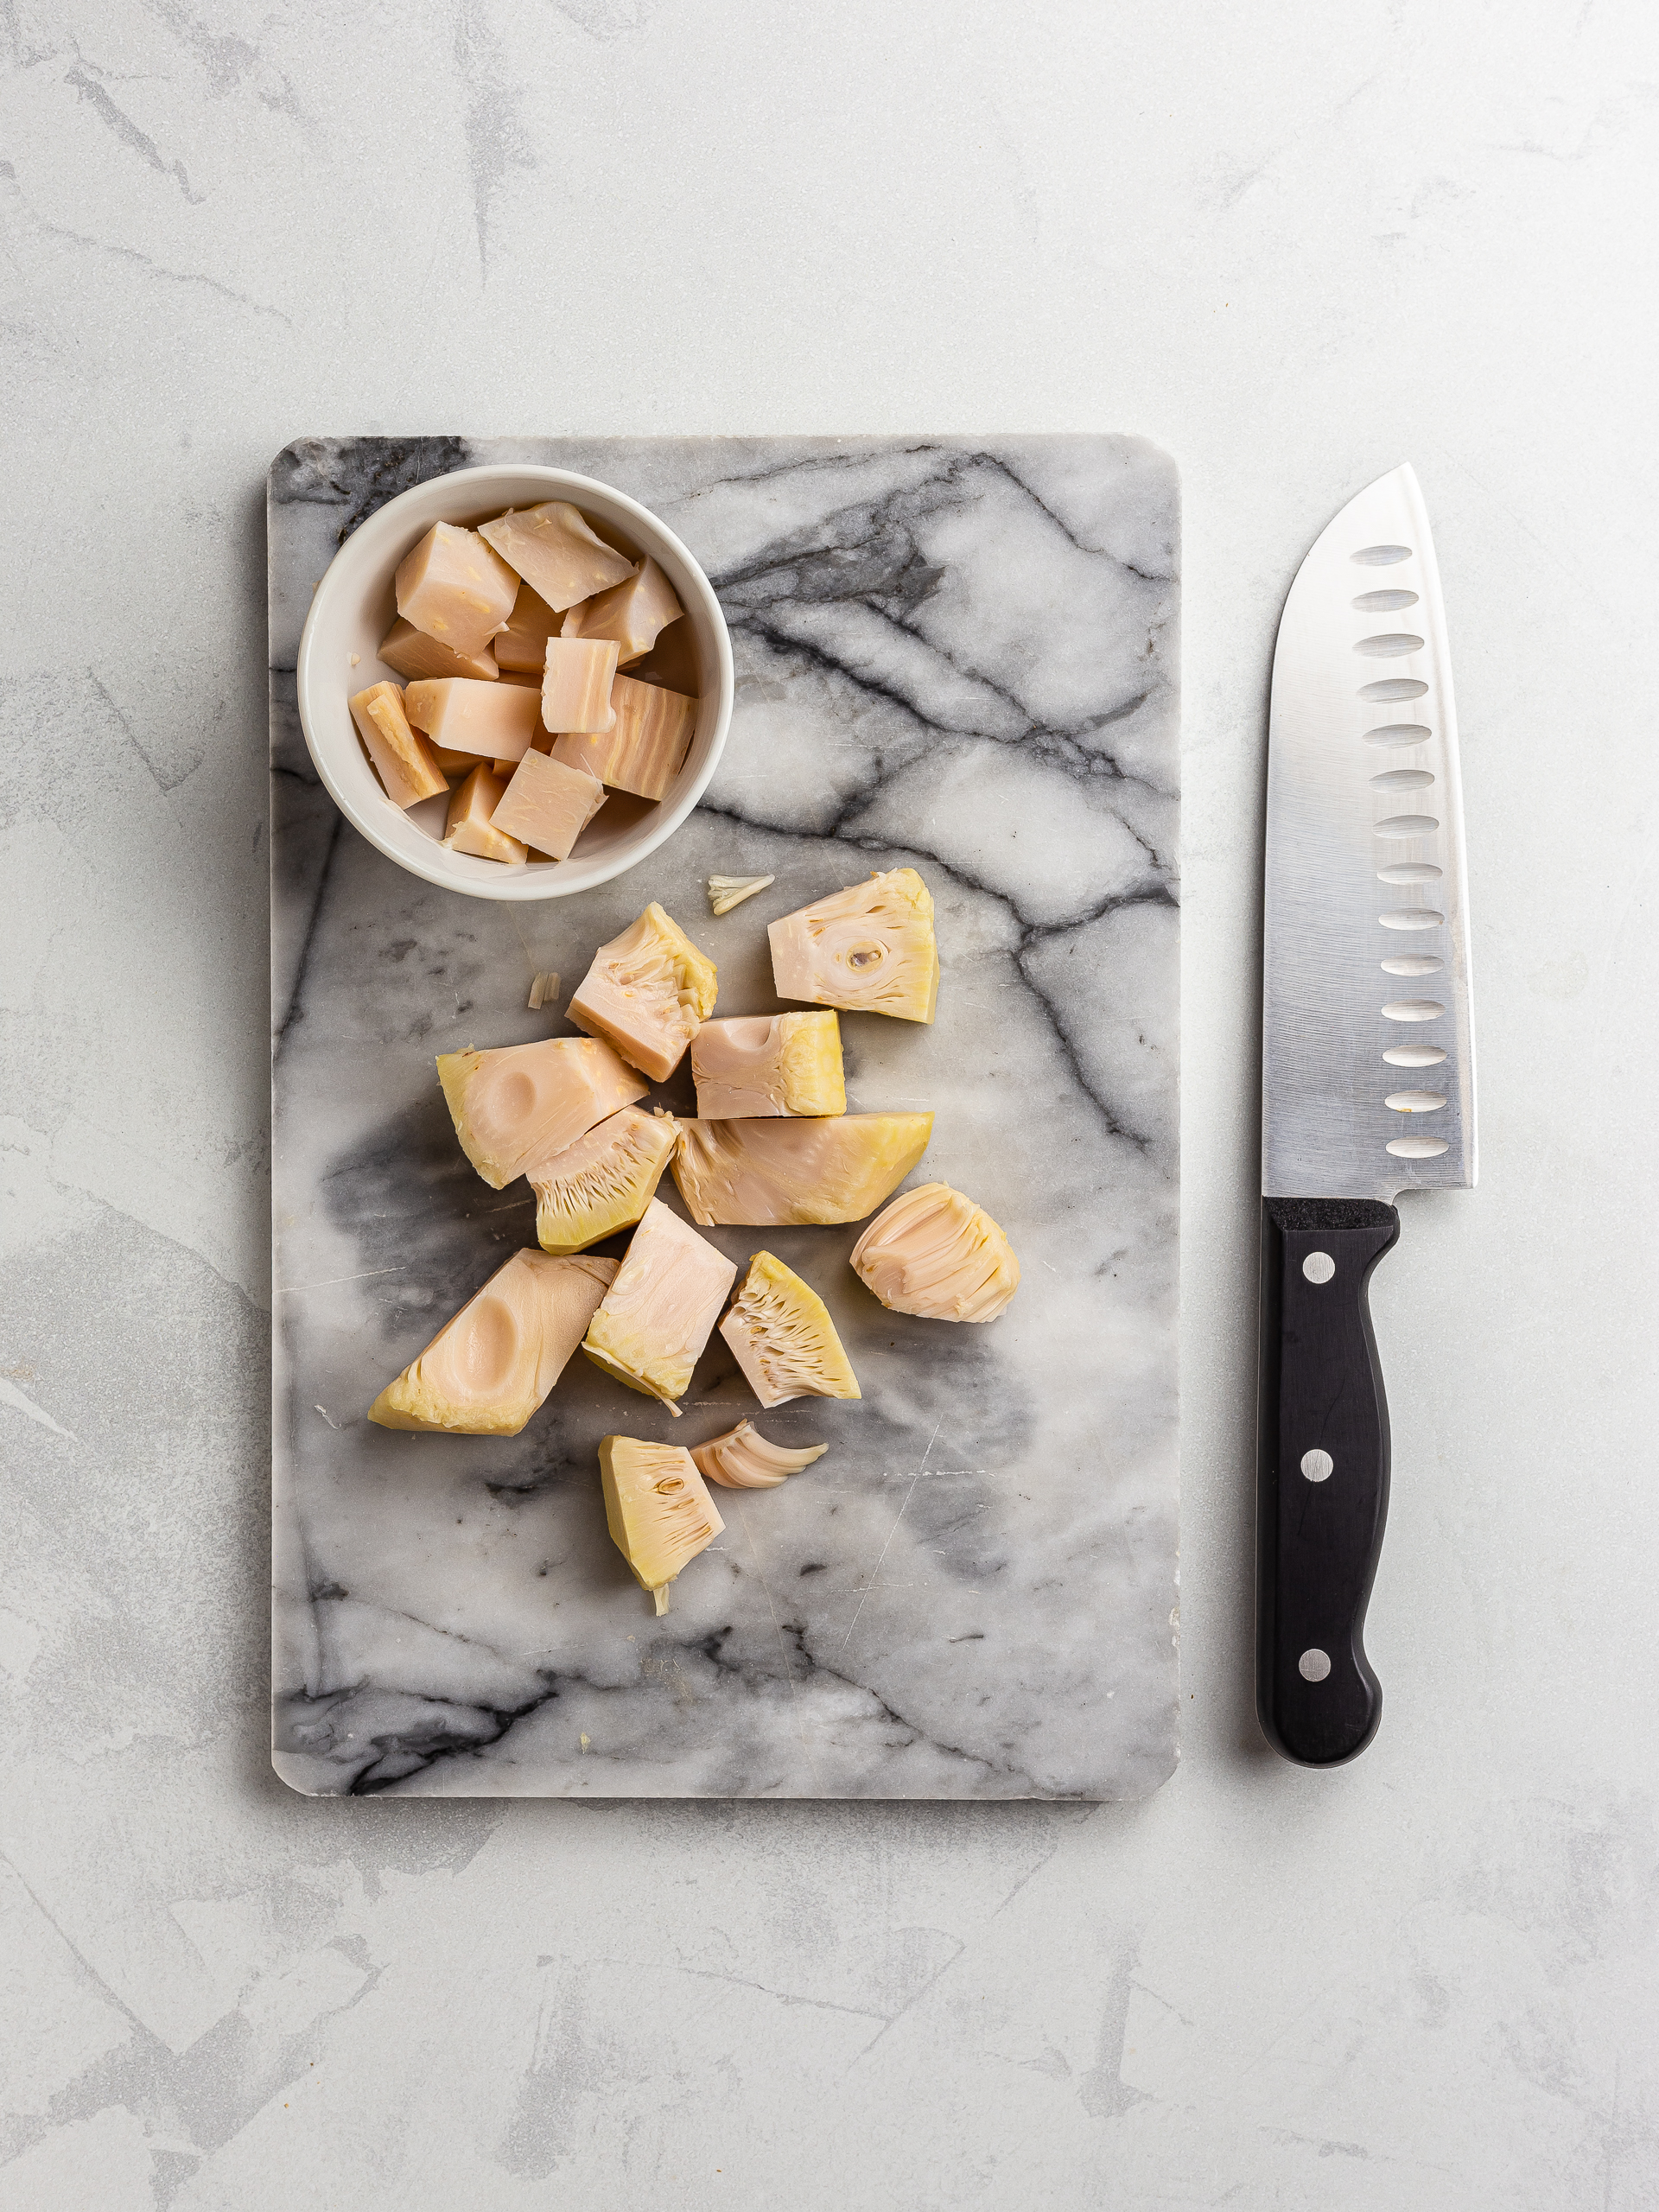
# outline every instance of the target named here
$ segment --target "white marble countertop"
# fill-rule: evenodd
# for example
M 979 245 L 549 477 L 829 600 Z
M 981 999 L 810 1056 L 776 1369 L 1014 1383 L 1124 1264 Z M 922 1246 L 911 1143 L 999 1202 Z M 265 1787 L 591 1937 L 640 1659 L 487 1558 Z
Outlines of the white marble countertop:
M 467 0 L 446 11 L 22 1 L 7 22 L 4 448 L 16 550 L 3 640 L 0 1618 L 7 1756 L 0 1810 L 1 2195 L 31 2208 L 585 2207 L 1249 2208 L 1633 2212 L 1656 2202 L 1650 1099 L 1656 1070 L 1649 238 L 1659 34 L 1637 0 L 1331 9 L 849 3 L 803 14 L 716 0 Z M 1133 430 L 1183 469 L 1186 742 L 1183 1769 L 1136 1808 L 302 1801 L 271 1777 L 264 1744 L 267 1349 L 263 470 L 305 431 L 911 430 Z M 1262 1749 L 1249 1694 L 1255 939 L 1265 678 L 1277 606 L 1305 545 L 1352 489 L 1409 457 L 1434 515 L 1461 703 L 1484 1106 L 1480 1191 L 1414 1202 L 1374 1294 L 1395 1417 L 1395 1504 L 1368 1637 L 1389 1700 L 1376 1746 L 1338 1775 L 1295 1772 Z

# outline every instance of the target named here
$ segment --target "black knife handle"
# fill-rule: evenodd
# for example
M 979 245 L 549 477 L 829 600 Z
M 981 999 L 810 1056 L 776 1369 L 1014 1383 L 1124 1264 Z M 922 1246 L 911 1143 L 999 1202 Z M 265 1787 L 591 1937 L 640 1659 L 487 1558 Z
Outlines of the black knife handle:
M 1390 1430 L 1367 1300 L 1369 1274 L 1400 1234 L 1396 1209 L 1376 1200 L 1266 1198 L 1262 1206 L 1258 1458 L 1257 1712 L 1267 1738 L 1285 1758 L 1312 1766 L 1332 1766 L 1355 1757 L 1371 1739 L 1381 1715 L 1382 1689 L 1362 1645 L 1362 1626 L 1380 1552 L 1389 1491 Z

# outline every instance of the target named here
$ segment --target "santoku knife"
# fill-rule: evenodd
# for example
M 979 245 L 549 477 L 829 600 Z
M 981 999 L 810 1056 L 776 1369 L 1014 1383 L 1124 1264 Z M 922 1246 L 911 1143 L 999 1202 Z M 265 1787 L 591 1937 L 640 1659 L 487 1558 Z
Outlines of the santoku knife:
M 1271 688 L 1265 879 L 1262 1238 L 1258 1493 L 1257 1707 L 1263 1730 L 1281 1754 L 1308 1765 L 1335 1765 L 1364 1748 L 1380 1719 L 1381 1689 L 1361 1643 L 1363 1618 L 1379 1553 L 1389 1488 L 1389 1426 L 1365 1292 L 1370 1271 L 1399 1236 L 1400 1191 L 1474 1185 L 1475 1100 L 1461 793 L 1452 683 L 1434 551 L 1417 480 L 1404 465 L 1359 493 L 1320 535 L 1294 578 L 1279 626 Z

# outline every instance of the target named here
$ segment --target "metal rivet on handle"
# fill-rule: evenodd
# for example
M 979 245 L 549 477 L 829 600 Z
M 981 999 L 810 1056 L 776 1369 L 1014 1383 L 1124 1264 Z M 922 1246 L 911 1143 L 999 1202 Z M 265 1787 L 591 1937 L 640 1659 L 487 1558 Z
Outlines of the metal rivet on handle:
M 1327 1653 L 1317 1648 L 1311 1648 L 1301 1654 L 1298 1661 L 1298 1671 L 1306 1681 L 1315 1683 L 1325 1681 L 1332 1670 L 1332 1663 Z
M 1331 1281 L 1336 1273 L 1335 1262 L 1329 1254 L 1316 1250 L 1306 1256 L 1302 1264 L 1302 1272 L 1309 1281 L 1317 1285 L 1322 1285 Z
M 1301 1472 L 1311 1483 L 1323 1483 L 1333 1471 L 1334 1463 L 1332 1456 L 1322 1449 L 1313 1448 L 1302 1455 L 1300 1464 Z

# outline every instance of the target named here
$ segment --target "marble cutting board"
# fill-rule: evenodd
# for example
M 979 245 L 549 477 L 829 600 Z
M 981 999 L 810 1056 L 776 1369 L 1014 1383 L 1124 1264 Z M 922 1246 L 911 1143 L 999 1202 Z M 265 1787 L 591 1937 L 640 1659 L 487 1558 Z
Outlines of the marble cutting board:
M 1126 1799 L 1155 1789 L 1176 1759 L 1178 967 L 1178 481 L 1167 456 L 1127 436 L 299 441 L 270 471 L 274 1300 L 274 1759 L 283 1780 L 310 1793 Z M 934 1027 L 842 1016 L 850 1108 L 935 1110 L 933 1143 L 914 1180 L 947 1179 L 988 1207 L 1020 1255 L 1023 1286 L 1005 1317 L 982 1329 L 887 1314 L 846 1268 L 857 1229 L 707 1231 L 738 1262 L 765 1245 L 826 1296 L 864 1389 L 860 1404 L 798 1401 L 761 1419 L 775 1439 L 827 1441 L 829 1455 L 773 1493 L 720 1493 L 726 1534 L 680 1577 L 660 1620 L 607 1537 L 594 1446 L 609 1431 L 696 1443 L 757 1411 L 717 1336 L 677 1420 L 575 1358 L 543 1411 L 516 1440 L 397 1435 L 365 1421 L 369 1401 L 516 1246 L 535 1242 L 526 1185 L 492 1192 L 461 1158 L 432 1067 L 437 1052 L 575 1033 L 525 1004 L 535 972 L 560 970 L 564 1003 L 594 949 L 657 897 L 719 965 L 721 1014 L 772 1010 L 765 923 L 874 868 L 918 868 L 936 899 L 943 975 Z M 456 467 L 546 461 L 613 482 L 664 516 L 709 573 L 731 623 L 739 684 L 728 745 L 702 804 L 661 852 L 594 893 L 523 906 L 456 897 L 403 873 L 344 823 L 315 777 L 296 720 L 292 668 L 309 595 L 340 540 L 397 491 Z M 775 873 L 772 889 L 715 921 L 702 886 L 709 873 Z M 693 1111 L 684 1071 L 655 1096 Z

